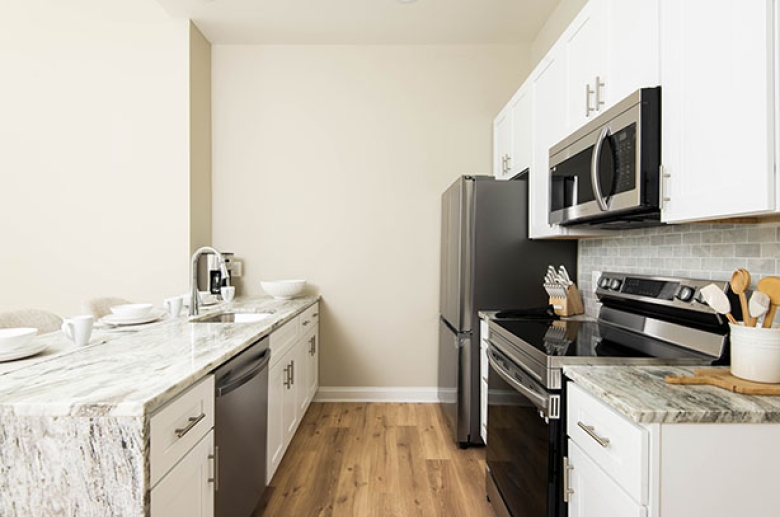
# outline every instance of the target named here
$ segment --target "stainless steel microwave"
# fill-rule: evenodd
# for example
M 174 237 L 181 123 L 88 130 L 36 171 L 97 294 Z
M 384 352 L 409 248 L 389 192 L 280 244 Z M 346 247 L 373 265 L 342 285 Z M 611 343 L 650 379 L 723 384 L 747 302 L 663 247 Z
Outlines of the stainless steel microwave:
M 586 224 L 594 226 L 618 228 L 660 224 L 660 157 L 661 88 L 657 87 L 638 90 L 550 149 L 550 211 L 549 220 L 551 224 L 569 225 Z

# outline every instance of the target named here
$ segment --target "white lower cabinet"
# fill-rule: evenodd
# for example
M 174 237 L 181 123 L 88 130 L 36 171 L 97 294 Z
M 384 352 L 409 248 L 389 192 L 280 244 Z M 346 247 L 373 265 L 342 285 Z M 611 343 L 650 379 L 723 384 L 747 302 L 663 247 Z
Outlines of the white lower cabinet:
M 208 375 L 205 379 L 191 387 L 153 414 L 150 420 L 150 480 L 152 487 L 150 494 L 150 517 L 212 517 L 214 513 L 214 481 L 216 462 L 214 455 L 214 375 Z
M 777 490 L 777 466 L 780 462 L 780 449 L 777 445 L 777 438 L 780 434 L 780 423 L 668 423 L 638 424 L 631 421 L 575 384 L 569 381 L 566 422 L 568 438 L 568 456 L 564 460 L 564 490 L 570 517 L 664 517 L 695 516 L 721 517 L 778 515 L 777 503 L 772 496 Z
M 319 305 L 315 304 L 296 318 L 290 321 L 271 335 L 271 360 L 269 372 L 268 426 L 267 445 L 267 482 L 270 482 L 318 388 L 319 333 L 318 328 Z
M 568 499 L 569 517 L 647 517 L 647 508 L 634 501 L 592 460 L 570 439 L 569 448 L 568 465 L 570 469 L 568 481 L 571 492 Z
M 212 429 L 151 491 L 151 499 L 150 504 L 152 517 L 214 517 L 214 458 L 213 454 L 214 446 L 214 432 Z

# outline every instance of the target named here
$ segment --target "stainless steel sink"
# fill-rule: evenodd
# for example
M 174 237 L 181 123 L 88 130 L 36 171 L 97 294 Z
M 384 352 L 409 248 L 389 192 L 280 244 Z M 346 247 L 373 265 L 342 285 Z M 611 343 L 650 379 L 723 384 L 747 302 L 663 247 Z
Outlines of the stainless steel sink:
M 272 310 L 267 310 L 259 312 L 251 311 L 243 311 L 237 310 L 235 311 L 228 311 L 201 316 L 190 320 L 191 323 L 256 323 L 268 319 L 276 312 Z

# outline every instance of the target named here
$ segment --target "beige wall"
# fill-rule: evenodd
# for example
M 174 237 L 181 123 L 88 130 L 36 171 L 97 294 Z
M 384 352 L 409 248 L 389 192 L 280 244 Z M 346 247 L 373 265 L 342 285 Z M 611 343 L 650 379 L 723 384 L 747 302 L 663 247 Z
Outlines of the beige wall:
M 188 136 L 188 21 L 170 19 L 153 0 L 68 0 L 11 0 L 0 3 L 0 194 L 0 283 L 3 287 L 0 310 L 35 306 L 64 314 L 80 313 L 82 302 L 89 297 L 107 295 L 159 302 L 165 296 L 186 290 L 189 247 Z
M 212 153 L 211 140 L 211 45 L 194 25 L 190 23 L 190 253 L 202 246 L 211 245 L 212 237 L 212 205 L 211 172 Z
M 516 89 L 529 68 L 529 49 L 509 46 L 331 46 L 213 46 L 213 180 L 215 245 L 245 259 L 244 291 L 258 295 L 262 279 L 306 278 L 324 297 L 322 324 L 321 385 L 329 386 L 432 387 L 437 381 L 440 194 L 460 174 L 489 174 L 491 170 L 492 119 Z
M 548 20 L 539 32 L 532 45 L 531 50 L 531 60 L 533 68 L 540 61 L 587 2 L 589 0 L 560 0 L 559 4 L 553 12 Z

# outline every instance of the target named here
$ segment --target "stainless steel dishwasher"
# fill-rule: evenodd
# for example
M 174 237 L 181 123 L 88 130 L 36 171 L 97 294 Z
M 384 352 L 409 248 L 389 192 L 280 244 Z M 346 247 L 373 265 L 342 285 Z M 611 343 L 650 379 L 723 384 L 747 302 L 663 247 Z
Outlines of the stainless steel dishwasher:
M 268 368 L 270 358 L 269 339 L 266 337 L 255 343 L 231 360 L 215 370 L 216 399 L 215 432 L 216 479 L 215 484 L 215 517 L 250 517 L 265 490 L 267 437 Z

